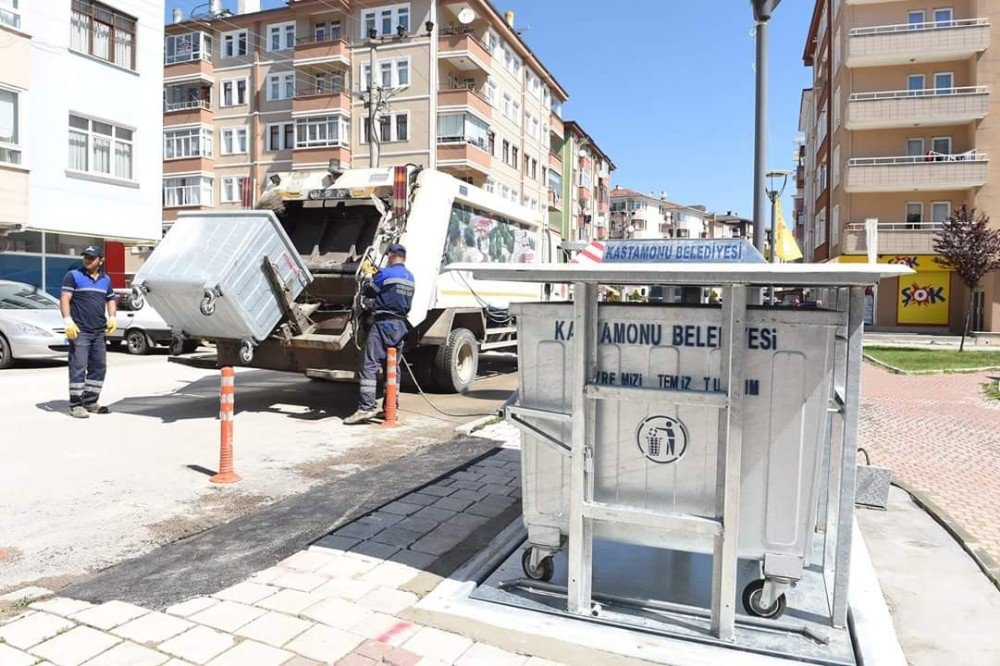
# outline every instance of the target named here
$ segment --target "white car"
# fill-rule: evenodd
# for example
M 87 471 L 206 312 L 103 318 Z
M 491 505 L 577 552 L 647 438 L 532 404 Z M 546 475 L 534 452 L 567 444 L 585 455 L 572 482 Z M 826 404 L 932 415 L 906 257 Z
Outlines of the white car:
M 144 302 L 140 309 L 134 309 L 128 293 L 116 293 L 117 306 L 116 317 L 117 329 L 115 333 L 108 337 L 109 342 L 124 342 L 126 348 L 129 353 L 139 355 L 147 354 L 157 345 L 169 346 L 172 354 L 177 355 L 194 351 L 198 345 L 197 341 L 185 338 L 181 339 L 173 334 L 169 326 L 150 304 Z
M 64 334 L 64 326 L 57 299 L 34 286 L 14 281 L 0 280 L 0 369 L 9 367 L 15 360 L 67 360 L 68 344 Z

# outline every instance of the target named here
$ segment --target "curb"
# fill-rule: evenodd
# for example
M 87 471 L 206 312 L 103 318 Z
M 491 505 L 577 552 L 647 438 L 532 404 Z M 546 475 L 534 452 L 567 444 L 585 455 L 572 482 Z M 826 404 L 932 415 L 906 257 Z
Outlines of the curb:
M 1000 565 L 988 553 L 980 551 L 976 541 L 949 513 L 927 497 L 923 492 L 914 489 L 909 485 L 895 479 L 891 483 L 898 487 L 911 496 L 914 502 L 946 530 L 967 553 L 995 587 L 1000 591 Z
M 975 374 L 983 372 L 987 372 L 1000 371 L 1000 366 L 991 366 L 972 368 L 965 368 L 934 370 L 905 370 L 889 364 L 875 358 L 867 353 L 863 353 L 863 358 L 874 365 L 881 367 L 895 374 L 908 375 L 956 374 Z

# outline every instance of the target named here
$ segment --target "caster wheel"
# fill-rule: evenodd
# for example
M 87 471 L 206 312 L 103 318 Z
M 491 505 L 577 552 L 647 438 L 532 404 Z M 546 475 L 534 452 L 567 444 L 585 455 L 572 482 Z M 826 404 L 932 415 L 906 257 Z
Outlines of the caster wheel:
M 207 297 L 201 301 L 199 308 L 200 312 L 205 316 L 211 316 L 215 312 L 216 306 L 214 300 Z
M 239 359 L 242 364 L 248 365 L 252 362 L 254 354 L 253 346 L 249 341 L 244 341 L 239 348 Z
M 531 550 L 527 549 L 523 551 L 522 560 L 522 567 L 524 572 L 530 579 L 547 582 L 551 581 L 554 571 L 553 561 L 551 556 L 543 558 L 536 567 L 531 567 Z
M 771 606 L 766 608 L 762 607 L 760 602 L 765 581 L 761 579 L 753 581 L 745 587 L 742 596 L 742 600 L 744 608 L 749 614 L 753 616 L 773 619 L 781 616 L 786 608 L 786 597 L 782 593 Z

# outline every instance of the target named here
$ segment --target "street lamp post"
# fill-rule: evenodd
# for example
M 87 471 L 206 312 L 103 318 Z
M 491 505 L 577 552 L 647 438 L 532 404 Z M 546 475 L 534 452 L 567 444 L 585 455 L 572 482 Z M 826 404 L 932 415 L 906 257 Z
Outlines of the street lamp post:
M 782 195 L 786 187 L 788 177 L 791 172 L 784 170 L 774 170 L 766 172 L 766 178 L 768 183 L 767 188 L 765 193 L 771 204 L 770 215 L 771 220 L 770 239 L 771 254 L 770 259 L 771 263 L 778 263 L 777 238 L 776 202 Z M 773 284 L 770 289 L 770 304 L 774 305 L 776 301 L 775 291 L 775 287 Z M 778 184 L 780 179 L 780 187 Z
M 755 247 L 763 253 L 765 244 L 763 220 L 764 212 L 764 178 L 766 154 L 767 76 L 768 62 L 767 53 L 768 23 L 774 10 L 782 0 L 751 0 L 754 18 L 756 22 L 756 71 L 755 138 L 753 240 Z

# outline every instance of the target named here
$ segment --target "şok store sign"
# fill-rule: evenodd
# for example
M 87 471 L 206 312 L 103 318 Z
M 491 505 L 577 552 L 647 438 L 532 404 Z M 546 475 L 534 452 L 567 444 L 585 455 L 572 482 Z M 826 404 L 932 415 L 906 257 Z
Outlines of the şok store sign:
M 877 263 L 902 264 L 914 269 L 917 274 L 898 279 L 896 323 L 902 325 L 945 326 L 949 323 L 951 271 L 938 263 L 935 255 L 880 255 Z M 866 257 L 845 255 L 838 259 L 847 263 L 866 263 Z

